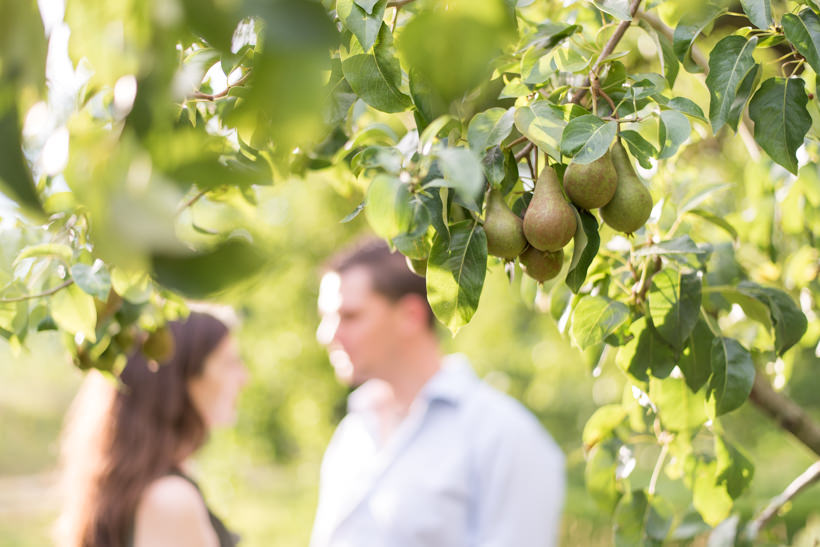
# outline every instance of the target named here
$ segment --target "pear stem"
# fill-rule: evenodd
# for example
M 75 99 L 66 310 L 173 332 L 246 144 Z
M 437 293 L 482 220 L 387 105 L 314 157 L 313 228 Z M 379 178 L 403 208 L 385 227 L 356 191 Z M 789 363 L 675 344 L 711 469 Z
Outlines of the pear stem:
M 615 31 L 605 45 L 590 72 L 596 74 L 609 55 L 611 55 L 615 48 L 626 32 L 639 8 L 641 0 L 632 0 L 629 8 L 630 20 L 625 20 L 620 22 Z M 587 88 L 590 84 L 589 76 L 584 83 L 579 87 L 578 91 L 569 102 L 579 104 L 587 92 Z

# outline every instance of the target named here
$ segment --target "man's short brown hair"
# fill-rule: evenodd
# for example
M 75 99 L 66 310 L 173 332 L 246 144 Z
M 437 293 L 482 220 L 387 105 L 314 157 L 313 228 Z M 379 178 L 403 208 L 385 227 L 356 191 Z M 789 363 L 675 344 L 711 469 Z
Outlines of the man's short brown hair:
M 331 258 L 327 270 L 341 274 L 356 267 L 365 267 L 371 276 L 372 290 L 394 302 L 408 295 L 415 294 L 422 298 L 427 307 L 430 327 L 435 326 L 435 318 L 427 300 L 426 281 L 424 277 L 418 275 L 411 271 L 407 264 L 405 256 L 398 252 L 392 252 L 384 240 L 373 237 L 367 237 L 350 248 L 343 251 Z

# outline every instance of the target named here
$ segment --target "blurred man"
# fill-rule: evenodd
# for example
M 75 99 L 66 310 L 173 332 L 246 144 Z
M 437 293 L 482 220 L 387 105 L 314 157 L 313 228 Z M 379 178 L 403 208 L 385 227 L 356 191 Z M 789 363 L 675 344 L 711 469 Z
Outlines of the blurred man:
M 339 378 L 358 388 L 349 396 L 347 413 L 328 446 L 322 466 L 318 508 L 313 531 L 311 547 L 447 547 L 470 546 L 495 547 L 536 547 L 557 545 L 565 486 L 563 454 L 532 414 L 516 401 L 479 381 L 462 355 L 441 356 L 434 319 L 426 299 L 425 280 L 409 271 L 401 254 L 392 254 L 381 240 L 369 242 L 338 258 L 322 280 L 319 304 L 323 319 L 316 336 L 329 347 L 330 358 Z

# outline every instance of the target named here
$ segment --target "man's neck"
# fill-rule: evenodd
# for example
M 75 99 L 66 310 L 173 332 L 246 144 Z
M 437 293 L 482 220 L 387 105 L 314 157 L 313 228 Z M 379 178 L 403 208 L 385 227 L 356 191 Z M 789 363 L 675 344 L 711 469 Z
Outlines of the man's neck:
M 392 404 L 395 410 L 402 415 L 406 415 L 410 407 L 424 386 L 440 369 L 442 360 L 437 341 L 432 337 L 413 344 L 405 349 L 390 368 L 391 375 L 383 379 L 390 385 L 392 392 Z

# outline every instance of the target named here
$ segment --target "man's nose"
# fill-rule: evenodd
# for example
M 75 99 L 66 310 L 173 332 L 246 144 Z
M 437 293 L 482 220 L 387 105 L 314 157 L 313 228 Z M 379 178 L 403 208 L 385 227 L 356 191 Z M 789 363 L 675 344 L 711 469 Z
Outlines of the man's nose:
M 335 339 L 338 331 L 340 320 L 339 314 L 335 313 L 330 313 L 323 316 L 317 329 L 316 334 L 316 338 L 319 343 L 326 346 L 330 345 Z

